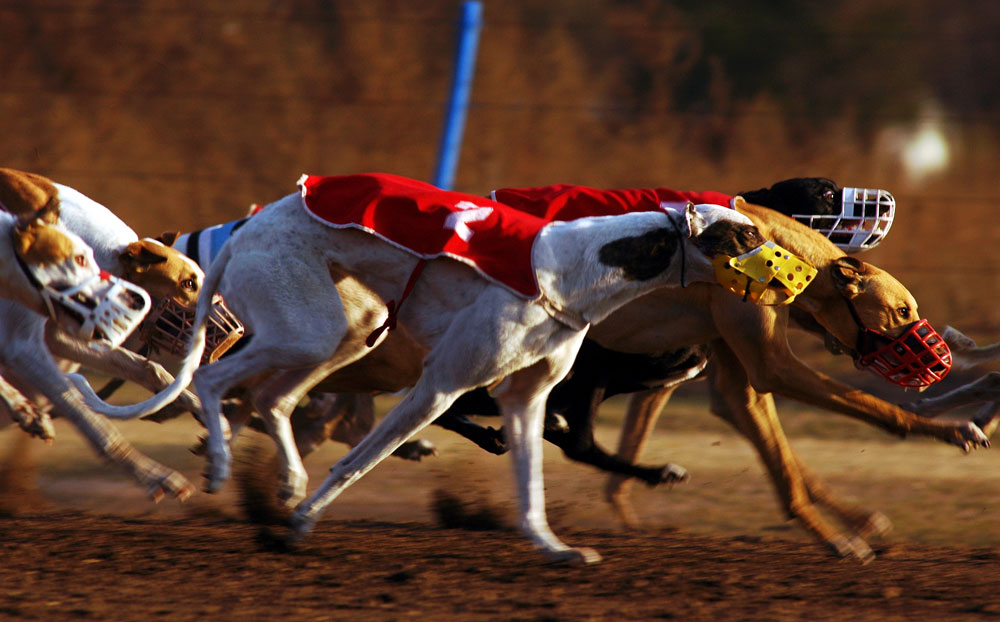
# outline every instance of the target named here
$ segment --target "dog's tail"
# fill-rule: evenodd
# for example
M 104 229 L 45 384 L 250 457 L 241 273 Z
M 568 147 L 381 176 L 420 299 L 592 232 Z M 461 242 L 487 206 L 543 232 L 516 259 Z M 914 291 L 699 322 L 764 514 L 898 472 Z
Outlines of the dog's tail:
M 230 244 L 226 243 L 212 263 L 207 273 L 199 296 L 189 350 L 174 381 L 161 391 L 142 402 L 123 406 L 108 404 L 96 394 L 82 375 L 73 373 L 66 375 L 81 393 L 86 403 L 92 410 L 114 419 L 132 419 L 156 412 L 176 399 L 192 380 L 193 374 L 199 365 L 206 343 L 206 333 L 207 319 L 212 309 L 212 299 L 217 290 L 231 255 Z

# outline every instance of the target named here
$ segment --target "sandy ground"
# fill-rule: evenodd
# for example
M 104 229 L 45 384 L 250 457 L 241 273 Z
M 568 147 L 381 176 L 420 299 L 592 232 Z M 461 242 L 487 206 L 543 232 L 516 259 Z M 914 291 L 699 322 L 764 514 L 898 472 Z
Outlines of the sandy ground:
M 555 531 L 570 544 L 595 547 L 606 559 L 594 568 L 549 567 L 512 527 L 512 479 L 507 459 L 490 456 L 446 432 L 432 428 L 422 435 L 437 444 L 440 454 L 417 464 L 394 459 L 382 464 L 336 500 L 306 543 L 291 552 L 281 544 L 282 527 L 261 528 L 246 521 L 235 482 L 217 496 L 199 494 L 184 504 L 171 500 L 152 506 L 130 482 L 92 457 L 70 428 L 58 423 L 55 445 L 27 444 L 33 468 L 6 469 L 1 477 L 19 502 L 0 522 L 0 619 L 192 620 L 210 614 L 215 619 L 289 619 L 628 620 L 975 619 L 1000 615 L 1000 596 L 995 596 L 1000 555 L 1000 478 L 994 478 L 1000 453 L 983 450 L 967 456 L 945 445 L 915 439 L 899 441 L 838 418 L 783 408 L 792 443 L 807 464 L 848 500 L 887 513 L 896 529 L 874 544 L 879 558 L 867 566 L 832 557 L 779 511 L 770 485 L 749 445 L 703 413 L 697 400 L 681 401 L 657 430 L 646 461 L 675 461 L 691 470 L 692 480 L 671 490 L 637 488 L 634 500 L 646 528 L 640 532 L 622 532 L 602 497 L 603 477 L 590 468 L 568 462 L 552 447 L 545 456 L 549 515 Z M 198 485 L 202 460 L 186 451 L 200 433 L 193 423 L 179 421 L 164 425 L 136 422 L 121 427 L 142 451 L 178 469 Z M 462 507 L 489 519 L 474 524 L 481 530 L 444 528 L 433 502 L 443 494 L 455 498 Z M 314 485 L 346 448 L 330 445 L 306 460 Z M 237 458 L 245 462 L 267 443 L 247 436 L 237 447 Z M 601 441 L 614 446 L 617 410 L 598 428 Z M 0 431 L 0 446 L 15 445 L 16 430 Z

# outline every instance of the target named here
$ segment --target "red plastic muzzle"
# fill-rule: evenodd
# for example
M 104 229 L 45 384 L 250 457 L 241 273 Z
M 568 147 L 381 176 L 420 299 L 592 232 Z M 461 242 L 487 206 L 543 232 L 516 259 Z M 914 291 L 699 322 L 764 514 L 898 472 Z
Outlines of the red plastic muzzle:
M 857 362 L 858 367 L 868 369 L 890 382 L 909 389 L 922 389 L 943 379 L 952 367 L 952 354 L 944 339 L 933 328 L 926 319 L 921 319 L 913 324 L 897 338 L 892 339 L 883 334 L 865 328 L 859 337 L 859 355 Z M 860 354 L 866 350 L 872 350 L 865 354 Z

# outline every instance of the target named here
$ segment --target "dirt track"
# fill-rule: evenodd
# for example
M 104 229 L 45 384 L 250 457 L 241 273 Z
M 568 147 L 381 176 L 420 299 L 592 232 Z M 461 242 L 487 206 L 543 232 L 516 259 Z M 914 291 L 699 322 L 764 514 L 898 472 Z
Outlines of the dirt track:
M 959 549 L 917 545 L 894 545 L 867 567 L 832 559 L 811 545 L 778 539 L 706 537 L 668 531 L 625 536 L 599 531 L 563 531 L 568 542 L 594 546 L 606 557 L 602 564 L 585 568 L 546 566 L 518 534 L 506 531 L 471 532 L 407 523 L 325 521 L 299 551 L 279 551 L 250 524 L 219 517 L 190 517 L 168 520 L 125 518 L 71 512 L 0 520 L 0 618 L 12 620 L 409 620 L 892 620 L 979 619 L 999 616 L 1000 549 Z

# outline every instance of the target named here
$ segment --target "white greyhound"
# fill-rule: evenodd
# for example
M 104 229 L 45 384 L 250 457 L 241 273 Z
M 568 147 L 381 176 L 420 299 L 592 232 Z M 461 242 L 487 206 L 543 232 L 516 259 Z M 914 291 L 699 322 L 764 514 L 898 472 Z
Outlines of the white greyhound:
M 109 416 L 132 417 L 156 411 L 194 377 L 208 431 L 208 490 L 216 490 L 229 475 L 230 455 L 220 427 L 220 398 L 237 382 L 265 372 L 275 372 L 253 390 L 253 404 L 282 442 L 285 459 L 297 460 L 287 414 L 316 381 L 367 354 L 366 335 L 374 345 L 386 338 L 376 330 L 385 325 L 385 301 L 412 292 L 406 306 L 389 303 L 390 317 L 428 352 L 419 381 L 368 437 L 339 462 L 316 494 L 294 513 L 295 532 L 305 536 L 331 499 L 443 412 L 462 392 L 490 385 L 504 415 L 517 476 L 522 527 L 534 544 L 555 560 L 591 562 L 600 558 L 593 550 L 568 548 L 549 529 L 545 517 L 541 467 L 541 427 L 547 393 L 567 372 L 589 326 L 631 300 L 657 288 L 717 279 L 712 257 L 736 257 L 766 243 L 746 217 L 731 209 L 713 205 L 690 206 L 683 211 L 658 211 L 547 224 L 480 197 L 444 192 L 425 184 L 391 176 L 354 176 L 342 178 L 303 178 L 302 190 L 268 206 L 230 239 L 210 269 L 199 305 L 193 346 L 171 388 L 142 403 L 122 408 L 101 403 L 91 391 L 87 402 Z M 417 238 L 444 235 L 441 247 L 486 236 L 496 222 L 514 217 L 535 221 L 534 245 L 528 244 L 528 281 L 537 287 L 535 296 L 502 284 L 461 262 L 442 258 L 419 259 L 393 240 L 322 223 L 306 207 L 310 190 L 325 185 L 372 185 L 379 186 L 372 201 L 398 211 L 401 202 L 428 202 L 452 211 Z M 206 297 L 222 285 L 235 296 L 228 302 L 254 335 L 249 344 L 235 354 L 193 372 L 203 349 Z M 284 494 L 294 500 L 306 486 L 302 464 L 291 464 Z M 341 300 L 336 284 L 350 279 L 369 293 L 365 299 Z M 501 248 L 510 253 L 503 263 L 513 263 L 515 240 L 503 237 Z M 421 220 L 403 220 L 403 229 L 420 228 Z M 425 266 L 417 279 L 414 264 Z M 83 378 L 73 379 L 87 393 Z
M 0 300 L 0 362 L 5 378 L 5 394 L 13 385 L 36 406 L 48 400 L 56 414 L 68 418 L 88 440 L 99 454 L 116 463 L 146 487 L 155 500 L 167 493 L 183 498 L 191 494 L 193 487 L 179 474 L 138 453 L 107 421 L 88 410 L 80 396 L 65 379 L 52 354 L 107 371 L 116 371 L 115 361 L 142 358 L 119 347 L 95 349 L 19 303 Z M 108 209 L 73 189 L 53 182 L 39 175 L 0 168 L 0 200 L 11 213 L 31 213 L 44 205 L 51 205 L 58 210 L 60 224 L 77 235 L 93 249 L 93 255 L 107 280 L 121 285 L 126 292 L 144 297 L 142 309 L 135 308 L 128 299 L 114 301 L 111 312 L 95 319 L 103 332 L 116 335 L 112 345 L 128 335 L 149 308 L 149 297 L 144 290 L 116 278 L 120 276 L 144 286 L 155 297 L 183 297 L 193 304 L 204 276 L 198 266 L 182 254 L 154 240 L 141 239 Z M 36 409 L 25 416 L 25 403 L 14 401 L 11 415 L 28 431 L 44 438 L 52 438 L 51 424 L 45 411 Z M 141 369 L 150 370 L 152 364 L 146 362 Z M 161 369 L 160 377 L 170 377 Z

